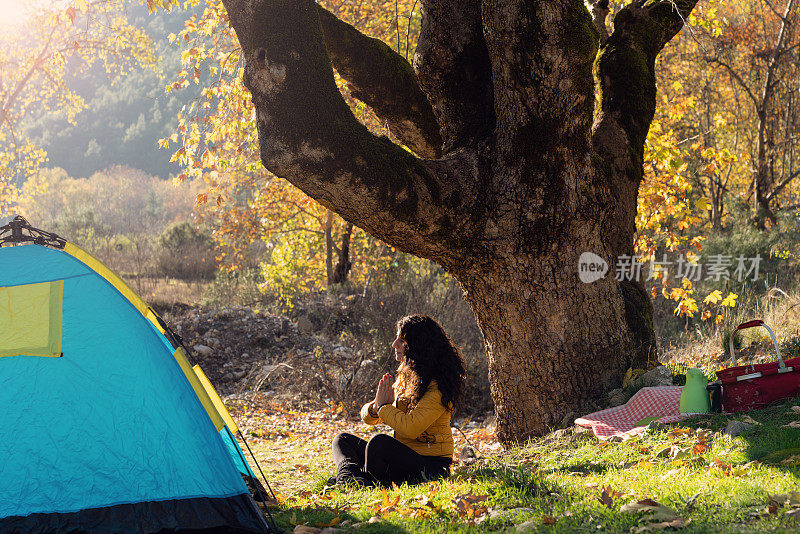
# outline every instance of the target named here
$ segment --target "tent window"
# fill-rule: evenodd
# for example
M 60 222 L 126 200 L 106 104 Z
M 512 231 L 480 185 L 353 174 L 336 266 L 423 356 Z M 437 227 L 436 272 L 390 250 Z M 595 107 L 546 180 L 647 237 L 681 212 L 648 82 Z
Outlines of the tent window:
M 24 355 L 32 356 L 61 357 L 62 328 L 62 310 L 63 280 L 8 287 L 0 287 L 0 357 Z

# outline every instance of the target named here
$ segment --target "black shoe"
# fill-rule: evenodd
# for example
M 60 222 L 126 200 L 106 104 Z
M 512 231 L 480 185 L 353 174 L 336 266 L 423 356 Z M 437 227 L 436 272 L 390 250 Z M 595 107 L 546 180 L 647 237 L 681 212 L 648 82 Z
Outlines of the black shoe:
M 338 466 L 337 474 L 335 480 L 337 485 L 355 484 L 365 486 L 373 486 L 374 482 L 373 478 L 355 463 L 345 462 Z

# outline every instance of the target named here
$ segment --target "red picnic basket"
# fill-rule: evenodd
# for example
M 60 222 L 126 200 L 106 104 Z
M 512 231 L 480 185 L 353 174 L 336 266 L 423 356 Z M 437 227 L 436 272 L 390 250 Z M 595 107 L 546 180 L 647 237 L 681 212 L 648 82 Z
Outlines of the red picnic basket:
M 732 367 L 715 372 L 722 385 L 722 407 L 724 412 L 733 413 L 759 409 L 792 397 L 800 395 L 800 356 L 784 361 L 781 357 L 775 333 L 762 320 L 758 319 L 739 324 L 731 334 L 729 343 Z M 733 339 L 737 331 L 762 325 L 770 333 L 777 355 L 777 361 L 768 363 L 738 366 L 734 350 Z

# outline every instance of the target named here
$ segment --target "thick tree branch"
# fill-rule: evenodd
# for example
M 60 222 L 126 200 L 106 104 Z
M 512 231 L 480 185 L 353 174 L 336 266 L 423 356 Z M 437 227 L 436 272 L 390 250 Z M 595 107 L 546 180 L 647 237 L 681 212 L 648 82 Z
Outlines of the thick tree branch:
M 27 84 L 36 72 L 45 62 L 50 56 L 49 49 L 53 39 L 54 34 L 57 28 L 55 25 L 49 34 L 47 42 L 42 47 L 40 52 L 32 63 L 23 77 L 18 81 L 14 90 L 7 97 L 0 107 L 0 124 L 5 122 L 12 107 L 19 96 Z
M 769 202 L 776 198 L 779 193 L 796 178 L 800 175 L 800 171 L 796 171 L 792 173 L 777 186 L 771 191 L 766 196 L 766 200 Z
M 656 100 L 655 60 L 658 53 L 681 29 L 697 0 L 635 0 L 616 15 L 612 34 L 601 48 L 595 61 L 595 75 L 600 92 L 592 132 L 592 141 L 598 160 L 597 167 L 601 182 L 608 186 L 615 201 L 613 210 L 609 212 L 609 223 L 615 220 L 617 231 L 609 235 L 614 257 L 633 253 L 633 244 L 629 236 L 634 234 L 638 191 L 643 175 L 644 144 L 655 112 Z
M 679 32 L 698 0 L 636 0 L 620 11 L 615 17 L 613 33 L 601 48 L 596 61 L 596 74 L 601 93 L 598 111 L 593 128 L 595 144 L 601 151 L 601 155 L 617 153 L 621 142 L 633 158 L 633 165 L 642 165 L 644 143 L 655 111 L 655 60 L 657 55 L 670 40 Z
M 412 67 L 405 59 L 380 40 L 366 36 L 322 7 L 318 6 L 324 41 L 333 65 L 339 73 L 351 86 L 355 97 L 371 106 L 380 119 L 387 122 L 390 130 L 397 139 L 420 156 L 431 159 L 441 156 L 442 140 L 437 121 L 429 102 L 419 85 Z
M 225 5 L 245 58 L 244 82 L 251 93 L 255 107 L 262 162 L 273 173 L 289 181 L 342 217 L 398 248 L 449 266 L 461 260 L 457 256 L 477 230 L 471 216 L 476 210 L 477 166 L 474 155 L 460 154 L 458 159 L 419 160 L 384 137 L 375 137 L 354 117 L 335 84 L 328 54 L 324 47 L 317 6 L 312 0 L 224 0 Z
M 445 153 L 471 144 L 490 135 L 495 127 L 491 70 L 481 25 L 480 0 L 421 0 L 422 24 L 420 37 L 414 58 L 414 66 L 423 90 L 427 95 L 442 126 Z

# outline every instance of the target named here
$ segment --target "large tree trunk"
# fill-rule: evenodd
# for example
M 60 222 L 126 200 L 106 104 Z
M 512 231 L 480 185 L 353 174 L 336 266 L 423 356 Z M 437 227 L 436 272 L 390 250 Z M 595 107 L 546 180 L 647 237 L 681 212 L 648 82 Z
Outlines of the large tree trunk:
M 550 253 L 543 256 L 517 256 L 509 258 L 488 277 L 481 273 L 459 277 L 467 299 L 477 317 L 485 339 L 489 361 L 491 389 L 497 412 L 497 434 L 502 441 L 522 441 L 569 422 L 605 391 L 619 386 L 620 378 L 630 366 L 640 367 L 648 352 L 633 350 L 638 337 L 633 335 L 626 314 L 622 286 L 610 277 L 586 285 L 575 277 L 579 255 L 588 248 L 578 242 L 562 243 Z M 644 335 L 652 340 L 652 330 Z
M 520 442 L 558 425 L 567 415 L 580 412 L 606 389 L 618 386 L 628 366 L 640 366 L 654 351 L 650 299 L 636 282 L 615 280 L 616 257 L 632 254 L 637 196 L 642 176 L 643 145 L 655 108 L 655 57 L 679 30 L 697 0 L 636 0 L 617 14 L 612 34 L 599 41 L 608 11 L 602 0 L 591 13 L 580 0 L 421 0 L 423 22 L 413 68 L 382 42 L 366 37 L 309 0 L 224 0 L 246 58 L 245 81 L 254 98 L 263 164 L 348 220 L 397 248 L 437 262 L 458 279 L 483 331 L 490 362 L 490 379 L 498 416 L 498 433 L 503 442 Z M 353 117 L 334 84 L 331 63 L 387 124 L 396 138 L 421 157 L 416 157 L 386 139 L 373 136 Z M 586 284 L 579 278 L 578 259 L 588 251 L 607 261 L 609 273 Z

